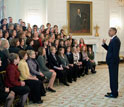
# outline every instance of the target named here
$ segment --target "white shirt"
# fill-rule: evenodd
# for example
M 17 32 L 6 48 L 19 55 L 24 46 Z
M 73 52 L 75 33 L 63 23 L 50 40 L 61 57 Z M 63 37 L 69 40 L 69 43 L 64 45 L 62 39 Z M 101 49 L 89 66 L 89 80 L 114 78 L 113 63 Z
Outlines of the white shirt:
M 113 35 L 115 36 L 111 37 L 112 40 L 116 35 Z

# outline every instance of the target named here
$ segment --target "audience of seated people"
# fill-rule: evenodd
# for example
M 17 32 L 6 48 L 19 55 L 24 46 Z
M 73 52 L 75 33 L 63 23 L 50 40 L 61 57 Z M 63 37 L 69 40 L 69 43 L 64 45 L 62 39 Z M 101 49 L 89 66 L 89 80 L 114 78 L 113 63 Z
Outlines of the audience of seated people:
M 20 99 L 17 105 L 19 107 L 24 107 L 24 105 L 27 99 L 28 95 L 30 91 L 29 87 L 27 86 L 26 85 L 24 81 L 19 80 L 20 74 L 20 73 L 17 66 L 19 62 L 20 59 L 19 58 L 18 54 L 14 53 L 10 53 L 9 57 L 10 65 L 9 63 L 6 69 L 5 84 L 6 87 L 11 88 L 9 89 L 15 93 L 15 94 L 20 96 Z
M 44 102 L 41 100 L 41 97 L 42 93 L 41 95 L 42 91 L 41 93 L 42 88 L 41 90 L 42 86 L 41 88 L 42 84 L 43 83 L 39 80 L 38 79 L 36 76 L 32 76 L 30 73 L 28 65 L 26 61 L 28 58 L 27 52 L 23 50 L 20 50 L 19 53 L 20 59 L 21 59 L 18 65 L 18 69 L 20 72 L 20 80 L 25 81 L 25 83 L 28 87 L 29 85 L 30 91 L 30 102 L 31 100 L 35 103 L 40 103 Z
M 17 106 L 24 107 L 27 97 L 34 103 L 42 103 L 41 96 L 46 96 L 46 91 L 53 92 L 57 92 L 54 88 L 54 83 L 56 78 L 58 78 L 60 83 L 61 82 L 66 86 L 70 86 L 73 81 L 77 82 L 77 79 L 86 74 L 88 75 L 88 71 L 90 68 L 92 73 L 96 73 L 95 68 L 96 66 L 94 58 L 95 57 L 91 47 L 88 48 L 88 50 L 83 38 L 80 39 L 78 44 L 78 40 L 74 39 L 70 33 L 69 36 L 65 35 L 64 31 L 62 28 L 59 33 L 59 29 L 57 25 L 51 26 L 50 22 L 46 24 L 46 28 L 43 24 L 39 29 L 37 25 L 33 25 L 33 28 L 28 22 L 27 24 L 21 19 L 19 19 L 18 23 L 13 23 L 13 19 L 12 17 L 8 17 L 8 19 L 5 18 L 0 21 L 0 56 L 2 63 L 0 67 L 0 72 L 5 71 L 6 71 L 5 84 L 0 78 L 0 84 L 2 84 L 0 87 L 0 92 L 3 95 L 0 94 L 0 100 L 3 99 L 7 107 L 11 106 L 15 96 L 17 95 L 21 96 L 20 101 L 17 105 Z M 47 87 L 44 87 L 44 84 L 47 80 L 48 84 Z M 20 58 L 22 60 L 19 60 L 19 56 Z

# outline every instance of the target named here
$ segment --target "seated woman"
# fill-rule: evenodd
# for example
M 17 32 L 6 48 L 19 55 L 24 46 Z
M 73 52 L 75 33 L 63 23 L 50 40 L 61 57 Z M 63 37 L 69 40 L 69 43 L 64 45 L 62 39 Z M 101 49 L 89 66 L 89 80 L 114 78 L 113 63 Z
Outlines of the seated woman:
M 0 103 L 3 102 L 5 102 L 5 105 L 3 106 L 7 107 L 11 107 L 12 104 L 14 100 L 15 94 L 14 92 L 9 90 L 9 88 L 5 87 L 4 82 L 2 78 L 2 75 L 0 75 Z M 2 62 L 0 59 L 0 67 Z
M 80 63 L 80 67 L 79 76 L 84 76 L 85 75 L 84 70 L 83 66 L 84 68 L 82 61 L 82 55 L 81 50 L 79 46 L 76 47 L 78 55 L 78 60 Z
M 42 82 L 41 86 L 42 87 L 41 90 L 42 88 L 41 93 L 42 91 L 41 95 L 43 96 L 46 96 L 45 92 L 46 94 L 46 92 L 43 85 L 43 82 L 45 78 L 44 74 L 40 71 L 38 63 L 36 59 L 36 55 L 34 51 L 32 50 L 28 50 L 27 52 L 29 57 L 27 61 L 30 72 L 32 76 L 35 76 Z
M 40 72 L 41 70 L 43 74 L 48 78 L 49 82 L 48 87 L 47 85 L 47 90 L 51 92 L 57 92 L 53 89 L 53 85 L 56 77 L 56 72 L 54 70 L 50 69 L 46 66 L 46 52 L 45 48 L 40 47 L 38 50 L 38 55 L 39 55 L 37 59 L 37 60 L 39 64 Z
M 65 69 L 64 71 L 64 69 L 59 61 L 59 60 L 56 54 L 55 55 L 56 51 L 56 50 L 54 46 L 53 45 L 50 49 L 50 53 L 51 52 L 48 59 L 48 62 L 50 66 L 50 68 L 54 69 L 57 74 L 58 79 L 59 77 L 60 83 L 61 81 L 64 85 L 69 86 L 69 84 L 67 82 L 67 73 Z
M 25 50 L 33 50 L 33 46 L 34 42 L 32 38 L 27 38 L 26 43 L 27 46 Z
M 71 47 L 69 46 L 68 45 L 66 54 L 69 64 L 70 67 L 73 68 L 74 73 L 72 73 L 74 74 L 72 75 L 75 82 L 77 79 L 77 71 L 75 66 L 74 63 L 73 55 L 71 51 Z
M 9 39 L 9 43 L 11 44 L 12 39 L 14 39 L 17 35 L 17 34 L 16 30 L 12 30 L 11 33 L 11 35 Z
M 8 65 L 8 54 L 9 56 L 8 48 L 7 50 L 9 43 L 8 45 L 8 40 L 0 40 L 0 56 L 2 63 L 2 65 L 0 67 L 0 73 L 1 71 L 5 71 L 5 70 Z
M 18 65 L 18 68 L 20 72 L 20 80 L 25 81 L 26 85 L 29 86 L 30 90 L 31 99 L 34 103 L 38 103 L 39 104 L 44 102 L 41 100 L 41 83 L 42 85 L 41 81 L 37 80 L 39 79 L 35 77 L 37 76 L 32 76 L 30 73 L 28 65 L 26 61 L 28 58 L 27 52 L 22 50 L 20 52 L 19 50 L 19 55 L 21 59 Z
M 25 46 L 25 40 L 23 38 L 19 38 L 20 45 L 17 47 L 21 50 L 25 50 L 24 44 Z
M 15 39 L 12 39 L 9 50 L 10 53 L 17 53 L 17 55 L 20 49 L 17 47 L 20 46 L 20 43 L 18 38 L 13 38 Z
M 80 77 L 81 75 L 82 66 L 82 62 L 80 60 L 80 56 L 79 52 L 78 52 L 76 47 L 73 47 L 72 50 L 73 55 L 74 65 L 76 69 L 77 73 L 77 76 Z
M 59 55 L 58 55 L 60 63 L 61 63 L 63 68 L 66 70 L 67 74 L 68 82 L 71 83 L 72 83 L 72 79 L 73 71 L 71 67 L 70 68 L 68 60 L 65 54 L 64 53 L 65 49 L 64 51 L 64 48 L 60 48 L 59 51 Z
M 83 47 L 81 48 L 83 48 L 82 51 L 83 60 L 83 64 L 85 68 L 85 74 L 89 75 L 88 74 L 88 69 L 90 68 L 92 73 L 96 73 L 93 68 L 89 59 L 87 52 L 87 47 L 85 46 Z
M 8 51 L 9 47 L 9 43 L 8 40 L 1 40 L 0 50 L 3 52 L 3 55 L 4 53 L 7 59 L 9 55 L 9 49 Z
M 93 52 L 91 47 L 89 47 L 88 50 L 88 56 L 92 66 L 95 72 L 97 71 L 95 71 L 96 65 L 96 64 L 94 60 L 94 52 Z
M 9 87 L 11 91 L 14 91 L 16 95 L 20 95 L 21 97 L 20 101 L 18 103 L 18 107 L 24 107 L 24 105 L 26 101 L 30 90 L 28 86 L 26 86 L 24 81 L 19 81 L 19 78 L 20 74 L 17 68 L 17 64 L 19 63 L 19 56 L 17 54 L 13 53 L 12 53 L 9 55 L 9 59 L 10 63 L 7 67 L 6 70 L 6 74 L 5 83 L 6 87 Z

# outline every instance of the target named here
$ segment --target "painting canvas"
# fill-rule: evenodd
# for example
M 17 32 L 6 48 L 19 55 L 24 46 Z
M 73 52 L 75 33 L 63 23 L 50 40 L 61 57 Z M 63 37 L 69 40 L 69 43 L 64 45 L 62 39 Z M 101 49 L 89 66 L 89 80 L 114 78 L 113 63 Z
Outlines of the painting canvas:
M 92 35 L 92 2 L 76 1 L 68 1 L 67 3 L 68 13 L 67 11 L 68 17 L 68 33 L 72 33 L 74 35 Z

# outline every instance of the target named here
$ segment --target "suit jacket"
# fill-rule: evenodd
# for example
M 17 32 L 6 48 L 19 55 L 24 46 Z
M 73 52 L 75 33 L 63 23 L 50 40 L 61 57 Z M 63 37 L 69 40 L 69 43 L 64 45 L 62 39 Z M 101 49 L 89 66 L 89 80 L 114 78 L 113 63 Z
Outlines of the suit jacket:
M 19 80 L 20 73 L 19 72 L 16 65 L 13 64 L 9 64 L 7 67 L 6 71 L 6 75 L 5 82 L 6 86 L 9 87 L 21 86 L 21 82 Z
M 20 50 L 18 47 L 10 46 L 9 51 L 11 53 L 17 53 L 17 55 Z
M 110 45 L 103 44 L 102 46 L 107 50 L 107 54 L 106 59 L 107 64 L 112 64 L 110 63 L 118 64 L 120 60 L 119 57 L 119 55 L 121 43 L 118 37 L 116 35 L 111 41 L 109 44 Z
M 2 63 L 2 65 L 0 67 L 0 71 L 2 71 L 6 70 L 6 68 L 8 65 L 8 60 L 6 59 L 8 59 L 5 54 L 4 52 L 0 51 L 0 56 Z
M 34 59 L 29 58 L 27 61 L 31 75 L 36 76 L 36 75 L 40 75 L 40 71 L 39 66 L 36 60 Z
M 66 55 L 64 55 L 64 59 L 62 56 L 58 55 L 59 60 L 64 68 L 69 65 L 69 62 Z
M 48 62 L 50 66 L 50 68 L 56 69 L 54 68 L 56 67 L 60 67 L 61 63 L 60 64 L 59 59 L 57 55 L 55 55 L 56 59 L 55 60 L 54 56 L 50 53 L 48 60 Z
M 69 64 L 74 64 L 73 55 L 72 53 L 68 53 L 70 54 L 66 53 L 67 59 L 68 57 Z
M 25 50 L 34 50 L 32 46 L 28 45 Z
M 40 55 L 39 55 L 37 59 L 37 61 L 39 65 L 39 67 L 42 72 L 49 71 L 49 70 L 46 65 L 46 61 L 44 56 Z

